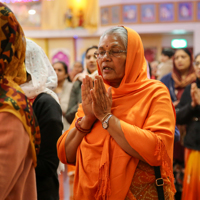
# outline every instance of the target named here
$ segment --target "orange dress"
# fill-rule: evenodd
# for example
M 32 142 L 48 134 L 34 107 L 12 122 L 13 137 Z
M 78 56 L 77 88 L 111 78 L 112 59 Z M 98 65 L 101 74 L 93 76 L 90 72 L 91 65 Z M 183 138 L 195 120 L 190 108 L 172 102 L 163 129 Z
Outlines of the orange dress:
M 147 67 L 142 43 L 138 34 L 130 28 L 124 28 L 127 30 L 128 38 L 127 55 L 125 69 L 125 74 L 118 88 L 112 88 L 112 106 L 111 110 L 112 114 L 120 120 L 121 127 L 125 137 L 131 147 L 137 151 L 145 160 L 151 166 L 160 166 L 163 179 L 168 183 L 169 196 L 173 196 L 175 192 L 172 169 L 173 149 L 175 125 L 175 115 L 168 90 L 161 82 L 154 80 L 147 79 Z M 110 135 L 108 131 L 102 128 L 101 122 L 97 121 L 93 126 L 92 131 L 84 137 L 77 150 L 76 161 L 76 166 L 74 186 L 74 200 L 88 200 L 92 199 L 99 200 L 106 199 L 110 200 L 125 199 L 130 189 L 134 176 L 137 176 L 138 159 L 127 154 L 115 141 Z M 81 104 L 75 118 L 69 129 L 59 139 L 57 143 L 58 155 L 60 159 L 63 163 L 67 163 L 65 148 L 65 141 L 69 131 L 74 128 L 76 120 L 80 117 L 85 116 Z M 110 86 L 104 81 L 106 89 Z M 99 75 L 101 72 L 98 65 Z M 155 182 L 150 184 L 155 186 Z
M 199 200 L 200 194 L 200 189 L 199 191 L 200 185 L 200 151 L 190 149 L 186 149 L 187 151 L 187 157 L 185 161 L 186 162 L 186 166 L 184 176 L 183 187 L 182 198 L 180 199 L 185 200 Z

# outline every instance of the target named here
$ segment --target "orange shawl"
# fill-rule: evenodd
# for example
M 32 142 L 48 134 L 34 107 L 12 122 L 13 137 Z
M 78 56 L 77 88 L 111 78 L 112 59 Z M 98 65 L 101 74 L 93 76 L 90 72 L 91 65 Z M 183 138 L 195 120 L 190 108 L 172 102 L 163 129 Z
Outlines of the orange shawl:
M 175 121 L 175 116 L 168 90 L 161 82 L 153 80 L 147 79 L 147 69 L 142 42 L 138 34 L 131 29 L 127 28 L 128 36 L 128 42 L 126 63 L 125 70 L 125 75 L 119 87 L 120 88 L 112 88 L 112 95 L 113 99 L 112 108 L 112 114 L 120 119 L 122 129 L 126 139 L 129 143 L 146 161 L 150 166 L 161 166 L 161 169 L 163 178 L 170 177 L 172 191 L 175 192 L 173 181 L 172 164 Z M 130 186 L 136 168 L 139 160 L 130 156 L 120 148 L 120 147 L 110 135 L 108 131 L 103 129 L 101 122 L 97 121 L 94 125 L 91 133 L 84 137 L 77 151 L 75 178 L 74 187 L 74 196 L 76 200 L 100 199 L 107 199 L 112 200 L 121 199 L 125 199 Z M 65 140 L 69 131 L 66 131 L 60 138 L 57 143 L 58 155 L 61 161 L 66 163 Z M 69 130 L 73 128 L 78 117 L 84 116 L 81 104 L 74 120 Z M 98 74 L 101 74 L 100 69 Z M 109 86 L 105 84 L 107 88 Z

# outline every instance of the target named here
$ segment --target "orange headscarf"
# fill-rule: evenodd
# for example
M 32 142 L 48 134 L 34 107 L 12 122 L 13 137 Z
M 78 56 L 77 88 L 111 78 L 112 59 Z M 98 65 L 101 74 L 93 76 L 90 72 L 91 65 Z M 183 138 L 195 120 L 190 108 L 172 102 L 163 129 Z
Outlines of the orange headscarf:
M 173 183 L 172 163 L 175 121 L 175 116 L 168 90 L 161 82 L 153 80 L 147 79 L 147 69 L 142 42 L 138 34 L 130 28 L 126 28 L 128 35 L 127 58 L 126 57 L 125 75 L 118 88 L 112 88 L 112 95 L 113 99 L 112 106 L 112 114 L 120 119 L 121 126 L 126 139 L 133 149 L 135 149 L 146 161 L 150 166 L 161 166 L 162 177 L 169 177 L 171 181 L 171 188 L 173 192 L 175 191 Z M 80 199 L 84 200 L 93 199 L 107 199 L 112 200 L 121 199 L 125 199 L 131 183 L 136 168 L 138 164 L 139 160 L 130 156 L 125 152 L 121 148 L 110 135 L 108 131 L 103 129 L 100 120 L 94 124 L 91 133 L 84 137 L 77 151 L 74 190 L 74 196 L 76 200 Z M 68 131 L 61 136 L 57 144 L 58 150 L 58 155 L 62 162 L 66 162 L 65 141 Z M 78 117 L 84 116 L 81 104 L 76 117 L 69 130 L 73 128 Z M 101 74 L 99 67 L 99 74 Z M 107 84 L 104 85 L 108 88 Z

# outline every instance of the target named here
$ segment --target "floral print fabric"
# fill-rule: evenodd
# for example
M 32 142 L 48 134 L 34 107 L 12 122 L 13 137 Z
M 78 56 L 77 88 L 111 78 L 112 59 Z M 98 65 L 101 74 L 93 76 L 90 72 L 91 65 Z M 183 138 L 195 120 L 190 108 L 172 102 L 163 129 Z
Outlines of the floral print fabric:
M 39 151 L 40 139 L 40 133 L 38 124 L 29 101 L 22 90 L 22 89 L 18 86 L 26 81 L 26 72 L 24 64 L 26 44 L 24 34 L 22 29 L 11 10 L 7 7 L 4 4 L 0 3 L 0 27 L 1 31 L 0 44 L 0 112 L 9 112 L 13 114 L 20 119 L 29 135 L 31 142 L 34 165 L 36 167 L 36 151 Z

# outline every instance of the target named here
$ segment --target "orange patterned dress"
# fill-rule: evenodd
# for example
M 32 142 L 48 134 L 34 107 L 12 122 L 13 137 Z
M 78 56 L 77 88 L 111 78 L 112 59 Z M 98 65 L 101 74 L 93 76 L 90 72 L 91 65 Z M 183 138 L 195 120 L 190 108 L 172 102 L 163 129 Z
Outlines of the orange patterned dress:
M 158 200 L 158 195 L 156 187 L 155 181 L 155 177 L 154 168 L 146 163 L 141 161 L 140 161 L 136 169 L 132 182 L 125 200 Z M 171 189 L 171 184 L 169 180 L 163 178 L 164 182 L 164 187 L 163 185 L 165 200 L 173 200 L 174 198 L 174 194 Z

